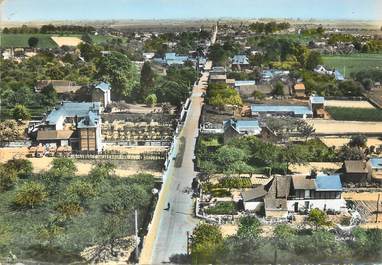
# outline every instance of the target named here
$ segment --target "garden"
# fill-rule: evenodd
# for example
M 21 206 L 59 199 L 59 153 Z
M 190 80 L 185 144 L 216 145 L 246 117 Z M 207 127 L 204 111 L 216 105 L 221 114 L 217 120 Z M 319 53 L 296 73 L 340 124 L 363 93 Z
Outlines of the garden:
M 353 121 L 371 121 L 382 122 L 382 110 L 380 109 L 372 109 L 354 108 L 332 107 L 327 107 L 326 109 L 331 116 L 334 120 Z

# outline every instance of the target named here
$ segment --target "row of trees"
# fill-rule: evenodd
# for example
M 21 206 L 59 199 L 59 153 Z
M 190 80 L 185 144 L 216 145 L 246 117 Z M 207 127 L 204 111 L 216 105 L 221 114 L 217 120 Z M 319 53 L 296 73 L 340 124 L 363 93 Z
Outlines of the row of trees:
M 198 164 L 202 170 L 208 174 L 219 173 L 223 173 L 228 175 L 235 174 L 253 173 L 265 170 L 267 174 L 279 173 L 284 174 L 288 173 L 289 166 L 293 164 L 304 164 L 308 162 L 329 162 L 338 161 L 338 155 L 333 148 L 327 148 L 323 143 L 316 139 L 308 140 L 304 143 L 298 144 L 291 144 L 284 146 L 277 145 L 270 142 L 263 141 L 254 136 L 250 136 L 232 140 L 227 144 L 218 147 L 213 150 L 200 139 L 198 142 L 197 149 Z M 285 136 L 290 133 L 303 135 L 307 138 L 314 130 L 308 125 L 303 124 L 299 125 L 286 125 L 289 126 L 297 126 L 293 132 L 288 130 L 287 126 L 280 127 L 279 133 Z M 270 122 L 268 126 L 274 126 Z
M 190 258 L 192 264 L 268 264 L 289 263 L 311 263 L 322 262 L 326 263 L 361 262 L 374 262 L 379 261 L 382 257 L 382 231 L 377 229 L 368 229 L 356 228 L 351 233 L 351 240 L 346 241 L 338 239 L 335 234 L 322 228 L 329 224 L 323 212 L 316 209 L 310 213 L 308 220 L 317 228 L 313 230 L 297 230 L 286 224 L 276 226 L 272 236 L 263 236 L 260 222 L 254 217 L 247 216 L 240 219 L 239 228 L 235 235 L 224 238 L 218 226 L 207 224 L 201 224 L 197 226 L 193 232 L 191 239 L 191 254 Z
M 273 21 L 271 22 L 266 23 L 258 22 L 254 23 L 249 26 L 250 29 L 258 34 L 263 34 L 261 33 L 269 34 L 273 33 L 277 31 L 285 30 L 290 28 L 290 23 L 286 22 L 284 22 L 278 23 Z
M 21 27 L 4 27 L 2 31 L 3 34 L 34 34 L 38 33 L 47 34 L 79 34 L 93 32 L 95 31 L 95 28 L 91 26 L 66 25 L 54 25 L 50 24 L 48 25 L 43 25 L 39 28 L 35 27 L 30 27 L 26 25 L 22 25 Z

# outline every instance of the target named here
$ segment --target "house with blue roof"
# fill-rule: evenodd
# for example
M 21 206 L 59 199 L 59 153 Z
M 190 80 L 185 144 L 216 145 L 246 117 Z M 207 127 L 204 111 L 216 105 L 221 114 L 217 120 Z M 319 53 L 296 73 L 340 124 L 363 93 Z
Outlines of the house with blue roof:
M 243 192 L 241 194 L 245 210 L 250 211 L 257 212 L 264 208 L 265 216 L 269 218 L 287 218 L 290 213 L 308 212 L 313 209 L 317 208 L 323 211 L 343 212 L 347 210 L 346 202 L 342 197 L 343 190 L 339 174 L 325 174 L 321 173 L 316 175 L 298 175 L 274 176 L 268 183 Z
M 338 212 L 346 210 L 346 203 L 342 196 L 343 189 L 340 176 L 339 174 L 328 174 L 320 173 L 316 175 L 313 174 L 308 176 L 304 175 L 293 175 L 291 179 L 291 186 L 289 195 L 287 200 L 288 210 L 290 212 L 308 211 L 315 208 L 325 211 L 330 210 Z
M 178 55 L 175 53 L 171 52 L 169 53 L 165 53 L 163 58 L 154 58 L 153 61 L 160 64 L 169 66 L 174 65 L 182 65 L 187 61 L 190 59 L 189 56 Z
M 235 55 L 232 59 L 231 66 L 232 70 L 239 70 L 237 71 L 245 70 L 250 68 L 250 65 L 248 57 L 245 55 Z
M 245 136 L 260 135 L 262 131 L 262 127 L 260 125 L 259 121 L 254 119 L 252 120 L 241 120 L 231 119 L 229 120 L 228 120 L 223 123 L 224 131 L 224 143 L 226 143 L 230 141 L 235 138 Z

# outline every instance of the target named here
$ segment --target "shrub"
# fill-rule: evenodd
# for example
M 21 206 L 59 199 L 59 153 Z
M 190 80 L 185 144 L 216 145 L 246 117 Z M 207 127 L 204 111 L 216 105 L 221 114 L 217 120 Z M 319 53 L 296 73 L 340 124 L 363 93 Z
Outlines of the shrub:
M 19 190 L 17 191 L 15 199 L 15 204 L 20 207 L 33 208 L 39 205 L 46 200 L 47 196 L 47 194 L 45 191 L 45 187 L 43 184 L 36 182 L 28 182 L 24 184 L 23 184 Z
M 14 186 L 17 181 L 17 173 L 14 169 L 6 167 L 5 165 L 0 165 L 0 191 L 4 191 L 8 190 L 12 187 Z

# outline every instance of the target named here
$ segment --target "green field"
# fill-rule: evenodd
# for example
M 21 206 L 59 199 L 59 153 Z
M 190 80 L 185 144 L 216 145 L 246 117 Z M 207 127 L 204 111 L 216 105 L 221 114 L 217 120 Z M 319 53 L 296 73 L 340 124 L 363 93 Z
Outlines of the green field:
M 332 107 L 328 107 L 325 109 L 329 112 L 333 119 L 337 120 L 350 121 L 382 121 L 382 110 L 380 109 L 372 109 L 350 108 Z
M 38 48 L 54 48 L 58 47 L 56 43 L 50 37 L 54 36 L 79 37 L 80 39 L 82 35 L 76 34 L 61 35 L 53 34 L 1 34 L 0 39 L 0 48 L 25 48 L 29 47 L 28 42 L 29 37 L 36 37 L 39 39 Z M 99 44 L 106 41 L 117 37 L 101 35 L 90 35 L 94 43 Z
M 58 47 L 55 42 L 51 39 L 51 35 L 49 34 L 1 34 L 0 43 L 0 47 L 5 48 L 24 48 L 29 47 L 28 43 L 28 39 L 31 37 L 35 37 L 39 39 L 39 41 L 37 47 L 40 48 L 53 48 Z
M 345 77 L 349 77 L 351 72 L 357 72 L 363 70 L 382 69 L 382 54 L 357 54 L 353 55 L 333 56 L 323 56 L 324 65 L 329 68 L 334 68 L 338 69 L 341 73 L 345 75 Z

